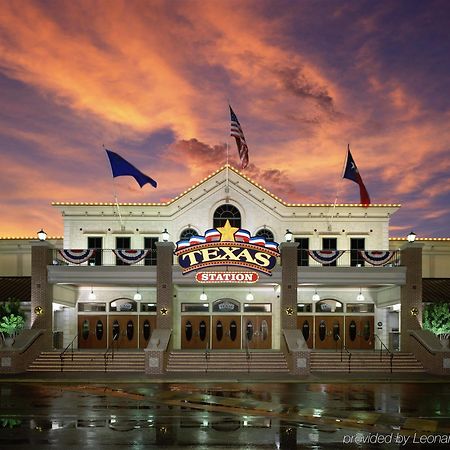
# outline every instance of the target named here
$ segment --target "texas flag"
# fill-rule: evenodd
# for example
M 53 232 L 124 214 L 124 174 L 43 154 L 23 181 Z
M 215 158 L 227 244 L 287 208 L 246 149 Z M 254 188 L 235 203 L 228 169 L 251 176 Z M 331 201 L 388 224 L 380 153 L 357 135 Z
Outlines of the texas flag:
M 360 203 L 367 206 L 371 203 L 369 195 L 361 177 L 355 162 L 350 151 L 349 144 L 348 149 L 347 158 L 344 171 L 342 177 L 353 181 L 359 185 L 360 191 Z

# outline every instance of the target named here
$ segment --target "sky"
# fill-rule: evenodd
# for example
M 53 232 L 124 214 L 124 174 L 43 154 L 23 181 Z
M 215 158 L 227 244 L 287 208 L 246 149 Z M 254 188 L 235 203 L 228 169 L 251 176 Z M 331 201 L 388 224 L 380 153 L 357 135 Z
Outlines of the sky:
M 292 0 L 232 0 L 62 1 L 2 0 L 0 19 L 0 203 L 2 213 L 0 236 L 34 236 L 42 226 L 51 237 L 63 235 L 63 219 L 51 202 L 113 202 L 115 189 L 119 202 L 163 202 L 171 199 L 225 164 L 228 144 L 231 165 L 240 168 L 236 145 L 230 134 L 229 102 L 239 118 L 249 149 L 250 165 L 242 172 L 286 202 L 301 203 L 345 203 L 359 203 L 358 185 L 341 177 L 348 143 L 373 203 L 397 203 L 403 206 L 391 219 L 391 236 L 404 237 L 412 230 L 420 237 L 450 237 L 450 3 L 446 0 Z M 158 181 L 158 189 L 146 185 L 141 189 L 130 176 L 113 179 L 103 144 Z

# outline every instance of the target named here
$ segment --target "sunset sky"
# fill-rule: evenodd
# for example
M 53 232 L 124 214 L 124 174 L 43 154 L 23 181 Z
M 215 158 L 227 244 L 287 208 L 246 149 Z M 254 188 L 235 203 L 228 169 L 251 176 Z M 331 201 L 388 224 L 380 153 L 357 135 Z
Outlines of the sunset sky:
M 0 236 L 32 236 L 42 227 L 52 236 L 63 234 L 62 219 L 51 201 L 114 201 L 111 170 L 102 144 L 121 155 L 158 182 L 157 190 L 148 185 L 141 189 L 131 177 L 117 178 L 115 182 L 119 202 L 166 202 L 223 165 L 226 160 L 226 144 L 230 145 L 231 164 L 239 168 L 235 142 L 230 136 L 229 101 L 241 122 L 249 148 L 250 165 L 242 172 L 289 203 L 333 203 L 338 192 L 338 203 L 359 203 L 358 185 L 341 177 L 348 142 L 373 203 L 402 203 L 402 207 L 391 220 L 391 236 L 404 236 L 413 229 L 419 237 L 450 237 L 450 3 L 446 0 L 392 0 L 382 1 L 288 0 L 60 1 L 2 0 L 0 16 L 0 203 L 2 214 Z

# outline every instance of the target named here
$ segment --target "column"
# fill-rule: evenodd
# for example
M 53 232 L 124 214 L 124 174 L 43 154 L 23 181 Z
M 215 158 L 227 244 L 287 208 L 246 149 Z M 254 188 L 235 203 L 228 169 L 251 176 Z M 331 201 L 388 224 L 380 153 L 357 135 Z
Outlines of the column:
M 422 319 L 422 252 L 423 244 L 417 243 L 407 243 L 401 249 L 401 265 L 406 267 L 406 284 L 401 286 L 401 351 L 413 351 L 415 344 L 409 336 L 408 331 L 421 329 Z
M 31 328 L 36 329 L 41 329 L 45 330 L 44 335 L 44 349 L 52 349 L 53 345 L 52 335 L 53 329 L 52 325 L 53 313 L 52 307 L 53 297 L 53 287 L 48 283 L 47 270 L 47 266 L 51 264 L 52 260 L 52 245 L 44 241 L 32 242 L 31 255 Z
M 156 242 L 157 254 L 157 328 L 172 329 L 173 325 L 173 278 L 172 274 L 173 266 L 173 258 L 174 244 L 171 242 Z
M 296 329 L 297 309 L 297 286 L 298 282 L 297 253 L 297 249 L 298 243 L 294 242 L 286 242 L 280 244 L 281 256 L 282 275 L 281 290 L 281 295 L 280 312 L 281 316 L 280 327 L 281 327 L 280 332 L 284 329 Z

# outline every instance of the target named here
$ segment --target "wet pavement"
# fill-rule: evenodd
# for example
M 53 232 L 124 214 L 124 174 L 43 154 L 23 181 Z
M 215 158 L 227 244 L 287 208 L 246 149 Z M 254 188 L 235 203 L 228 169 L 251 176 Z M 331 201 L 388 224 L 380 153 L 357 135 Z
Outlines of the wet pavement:
M 0 449 L 120 449 L 124 448 L 207 449 L 262 449 L 416 448 L 450 448 L 450 383 L 389 382 L 357 383 L 265 383 L 261 382 L 149 383 L 139 382 L 119 383 L 115 381 L 90 383 L 30 381 L 26 383 L 0 380 Z

